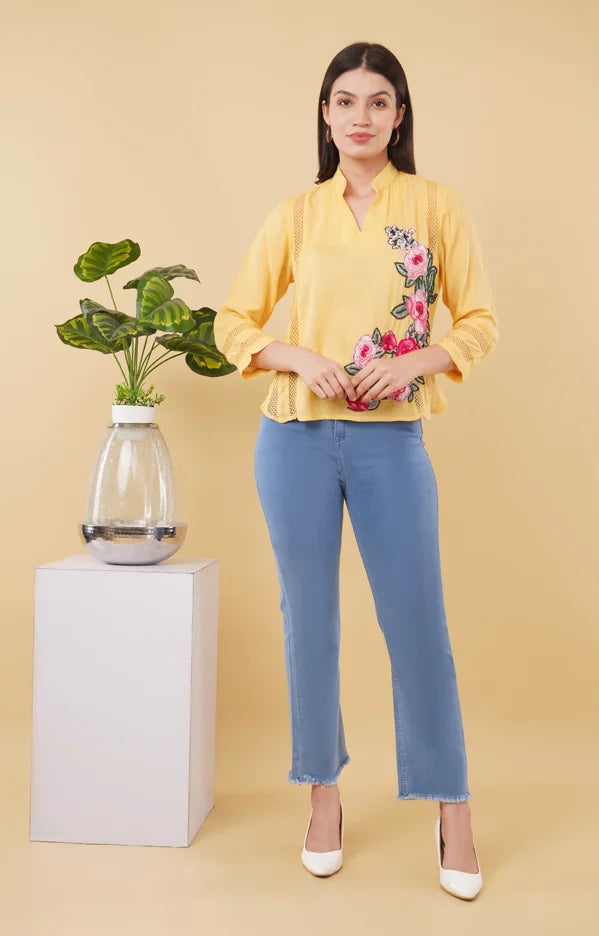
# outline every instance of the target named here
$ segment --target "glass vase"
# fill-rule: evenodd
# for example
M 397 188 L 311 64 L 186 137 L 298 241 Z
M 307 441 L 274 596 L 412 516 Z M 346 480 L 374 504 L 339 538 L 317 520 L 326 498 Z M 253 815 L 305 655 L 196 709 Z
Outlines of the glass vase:
M 177 503 L 173 469 L 167 446 L 158 424 L 154 422 L 154 407 L 112 404 L 112 424 L 107 427 L 97 452 L 89 483 L 85 518 L 79 529 L 87 551 L 109 564 L 138 565 L 156 564 L 172 555 L 181 547 L 188 526 L 177 519 Z

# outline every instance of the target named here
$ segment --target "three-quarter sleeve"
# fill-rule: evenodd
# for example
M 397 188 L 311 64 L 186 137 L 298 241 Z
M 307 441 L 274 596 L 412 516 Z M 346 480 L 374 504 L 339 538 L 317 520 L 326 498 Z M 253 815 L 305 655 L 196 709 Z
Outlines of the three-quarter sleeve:
M 436 343 L 445 348 L 454 362 L 455 368 L 444 373 L 452 380 L 461 383 L 473 367 L 492 351 L 498 339 L 498 328 L 493 297 L 478 235 L 472 218 L 460 195 L 450 185 L 441 188 L 439 231 L 439 270 L 443 301 L 451 313 L 453 325 L 447 334 Z
M 293 279 L 292 260 L 292 197 L 283 200 L 274 207 L 255 236 L 243 260 L 223 305 L 218 310 L 214 319 L 214 340 L 217 347 L 230 363 L 234 364 L 244 379 L 255 377 L 270 372 L 265 369 L 252 366 L 251 357 L 276 339 L 266 334 L 261 328 L 270 317 L 276 304 L 286 292 Z

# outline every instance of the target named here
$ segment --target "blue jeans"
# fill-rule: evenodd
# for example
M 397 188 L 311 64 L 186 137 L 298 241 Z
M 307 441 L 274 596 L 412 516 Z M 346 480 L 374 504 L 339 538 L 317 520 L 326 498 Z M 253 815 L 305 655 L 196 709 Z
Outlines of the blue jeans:
M 444 608 L 438 536 L 438 493 L 435 475 L 423 439 L 422 420 L 378 422 L 335 419 L 277 422 L 262 414 L 254 452 L 255 479 L 274 554 L 280 588 L 292 745 L 292 762 L 288 777 L 289 782 L 335 784 L 348 758 L 340 702 L 339 646 L 340 640 L 339 569 L 344 500 L 373 595 L 378 623 L 383 633 L 390 658 L 399 799 L 427 799 L 456 802 L 469 799 L 464 733 L 455 670 Z

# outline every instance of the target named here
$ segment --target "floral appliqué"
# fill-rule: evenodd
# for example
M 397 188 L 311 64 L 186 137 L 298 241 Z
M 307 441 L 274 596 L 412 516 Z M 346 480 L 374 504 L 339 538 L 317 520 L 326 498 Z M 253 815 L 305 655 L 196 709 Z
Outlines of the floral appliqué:
M 391 329 L 383 332 L 377 327 L 371 335 L 367 334 L 360 336 L 355 344 L 352 362 L 343 366 L 350 375 L 358 373 L 364 365 L 373 359 L 386 355 L 397 356 L 427 346 L 430 336 L 428 310 L 438 296 L 434 292 L 437 269 L 434 265 L 431 251 L 414 238 L 415 228 L 405 229 L 392 225 L 385 227 L 388 243 L 392 248 L 405 250 L 404 260 L 395 262 L 396 271 L 404 278 L 406 288 L 414 287 L 412 293 L 402 295 L 402 302 L 390 310 L 390 314 L 399 320 L 410 317 L 411 321 L 403 338 L 399 340 Z M 419 376 L 384 399 L 401 402 L 406 400 L 411 402 L 415 393 L 425 381 L 423 376 Z M 347 407 L 352 410 L 364 411 L 376 409 L 382 401 L 375 398 L 367 402 L 349 400 L 346 396 Z

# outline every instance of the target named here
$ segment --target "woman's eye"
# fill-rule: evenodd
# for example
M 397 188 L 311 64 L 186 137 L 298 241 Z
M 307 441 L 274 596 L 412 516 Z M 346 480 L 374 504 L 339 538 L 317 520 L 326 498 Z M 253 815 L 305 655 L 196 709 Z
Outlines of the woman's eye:
M 379 99 L 373 103 L 375 103 L 382 104 L 384 108 L 386 106 L 386 102 L 381 99 Z M 338 102 L 339 104 L 350 103 L 349 99 L 343 99 Z

